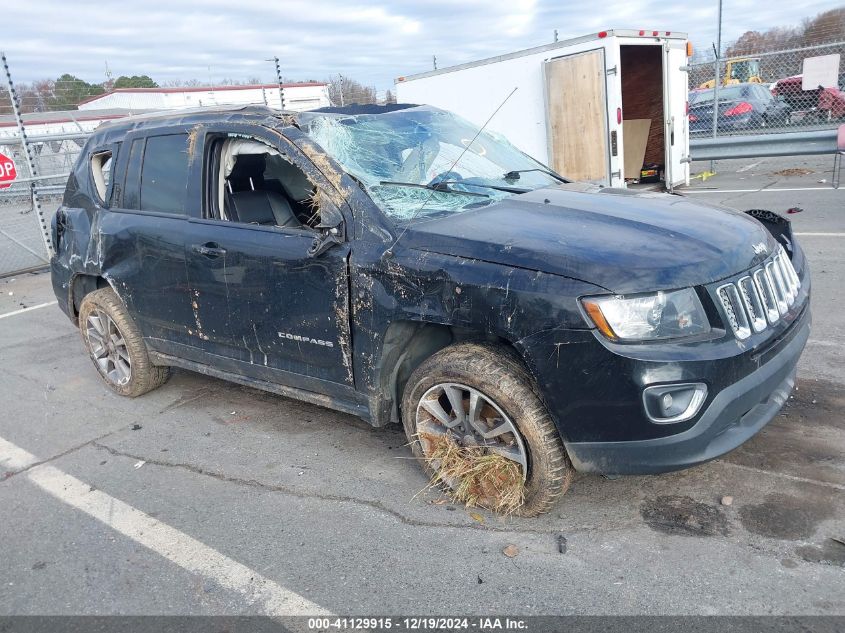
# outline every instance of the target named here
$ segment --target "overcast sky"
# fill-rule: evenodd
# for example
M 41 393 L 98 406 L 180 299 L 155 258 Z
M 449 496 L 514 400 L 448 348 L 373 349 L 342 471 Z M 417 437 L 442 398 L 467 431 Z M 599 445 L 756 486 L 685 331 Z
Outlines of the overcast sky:
M 716 32 L 716 1 L 645 0 L 568 2 L 557 0 L 400 0 L 357 4 L 340 0 L 120 0 L 5 0 L 0 45 L 7 55 L 14 80 L 21 82 L 57 76 L 65 71 L 91 82 L 105 80 L 106 62 L 113 75 L 149 74 L 158 81 L 177 79 L 219 80 L 224 78 L 272 80 L 275 72 L 266 58 L 279 55 L 285 76 L 297 79 L 319 79 L 340 72 L 383 90 L 391 87 L 396 76 L 430 70 L 434 53 L 441 67 L 551 42 L 555 28 L 563 39 L 611 28 L 644 28 L 687 32 L 698 47 L 709 48 Z M 842 1 L 804 0 L 724 0 L 723 41 L 731 41 L 746 31 L 798 24 L 802 18 L 842 5 Z

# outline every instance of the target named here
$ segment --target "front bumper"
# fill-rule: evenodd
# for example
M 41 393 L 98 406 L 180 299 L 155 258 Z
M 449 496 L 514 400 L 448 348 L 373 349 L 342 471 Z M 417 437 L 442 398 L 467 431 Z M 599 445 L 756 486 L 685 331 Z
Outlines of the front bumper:
M 797 364 L 809 336 L 811 319 L 809 305 L 780 343 L 777 354 L 756 370 L 720 391 L 692 427 L 678 434 L 645 440 L 600 442 L 564 442 L 576 470 L 609 474 L 650 474 L 682 469 L 714 459 L 734 449 L 752 437 L 776 415 L 788 397 L 794 385 Z
M 555 423 L 575 465 L 580 470 L 613 474 L 648 474 L 681 469 L 713 459 L 741 445 L 776 415 L 794 382 L 795 368 L 809 336 L 811 279 L 803 251 L 795 243 L 792 261 L 801 280 L 798 296 L 777 322 L 741 341 L 724 329 L 714 331 L 711 338 L 680 343 L 623 344 L 610 342 L 593 330 L 556 329 L 537 333 L 516 343 L 533 375 L 541 398 Z M 667 386 L 701 382 L 709 389 L 705 400 L 697 414 L 685 422 L 659 423 L 649 417 L 642 393 L 651 386 Z M 719 287 L 728 281 L 734 282 L 747 275 L 748 271 L 709 284 L 701 292 L 712 322 L 727 327 L 717 295 Z

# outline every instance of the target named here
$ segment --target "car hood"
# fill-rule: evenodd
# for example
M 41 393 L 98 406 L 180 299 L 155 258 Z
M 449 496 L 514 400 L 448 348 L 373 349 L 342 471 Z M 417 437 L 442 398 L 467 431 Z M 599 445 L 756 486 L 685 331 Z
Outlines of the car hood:
M 416 249 L 551 273 L 585 281 L 620 294 L 707 284 L 743 271 L 764 260 L 777 245 L 761 223 L 743 213 L 704 204 L 683 196 L 609 188 L 572 183 L 512 196 L 489 206 L 413 223 L 402 240 L 406 246 Z

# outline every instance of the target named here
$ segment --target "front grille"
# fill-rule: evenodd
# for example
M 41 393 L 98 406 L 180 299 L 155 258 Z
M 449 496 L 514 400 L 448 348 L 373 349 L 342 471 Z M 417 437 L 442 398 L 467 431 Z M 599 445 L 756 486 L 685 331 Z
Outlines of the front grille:
M 774 256 L 762 266 L 735 282 L 722 285 L 716 291 L 729 325 L 735 336 L 740 340 L 748 338 L 752 332 L 761 332 L 778 322 L 795 302 L 800 288 L 800 280 L 785 250 L 780 245 Z

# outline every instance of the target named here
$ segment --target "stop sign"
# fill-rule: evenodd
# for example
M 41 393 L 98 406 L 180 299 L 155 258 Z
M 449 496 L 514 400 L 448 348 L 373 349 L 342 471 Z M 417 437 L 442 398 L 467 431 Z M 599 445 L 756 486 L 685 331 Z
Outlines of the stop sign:
M 0 189 L 4 189 L 10 187 L 12 183 L 17 177 L 16 167 L 14 161 L 10 158 L 1 153 L 0 154 Z

